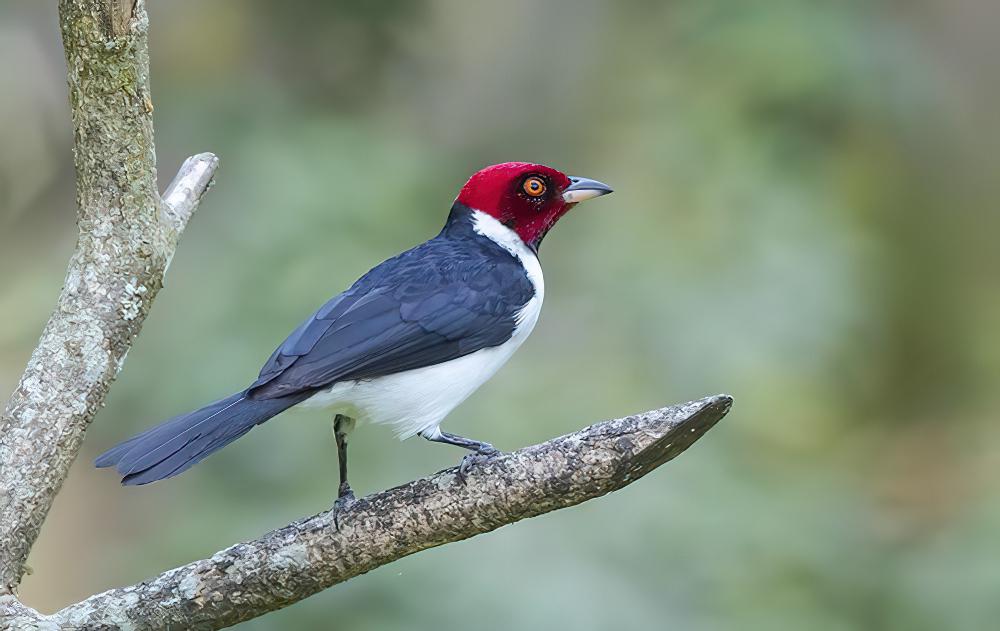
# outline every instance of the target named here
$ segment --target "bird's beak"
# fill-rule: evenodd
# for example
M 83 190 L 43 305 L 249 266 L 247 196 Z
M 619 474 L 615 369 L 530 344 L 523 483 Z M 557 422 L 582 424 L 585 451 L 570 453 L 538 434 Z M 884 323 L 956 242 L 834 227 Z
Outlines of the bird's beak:
M 571 184 L 564 190 L 562 196 L 565 203 L 577 203 L 614 192 L 609 186 L 601 182 L 591 179 L 579 177 L 569 177 Z

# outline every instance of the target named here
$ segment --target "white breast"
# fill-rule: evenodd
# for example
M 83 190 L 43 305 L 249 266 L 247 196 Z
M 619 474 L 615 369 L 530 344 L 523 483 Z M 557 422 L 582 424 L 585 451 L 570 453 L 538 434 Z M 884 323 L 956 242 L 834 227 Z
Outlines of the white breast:
M 501 345 L 483 349 L 462 357 L 440 364 L 371 379 L 337 383 L 329 390 L 317 394 L 302 404 L 311 407 L 326 407 L 362 420 L 393 425 L 400 440 L 436 428 L 449 413 L 496 373 L 526 339 L 536 324 L 544 298 L 544 285 L 542 271 L 536 256 L 515 233 L 487 214 L 473 211 L 474 229 L 507 250 L 520 260 L 536 293 L 517 316 L 517 325 L 510 340 Z

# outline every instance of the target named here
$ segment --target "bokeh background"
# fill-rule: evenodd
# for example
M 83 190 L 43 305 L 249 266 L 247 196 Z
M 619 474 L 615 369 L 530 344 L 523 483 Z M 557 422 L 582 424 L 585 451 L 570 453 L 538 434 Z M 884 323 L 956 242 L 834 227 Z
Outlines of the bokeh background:
M 888 0 L 877 2 L 566 0 L 545 2 L 176 0 L 149 4 L 159 170 L 164 185 L 187 154 L 211 149 L 223 158 L 218 181 L 185 235 L 166 285 L 41 534 L 22 592 L 27 602 L 47 612 L 99 590 L 130 583 L 328 507 L 335 492 L 336 460 L 328 419 L 322 412 L 294 412 L 262 427 L 179 478 L 149 487 L 122 490 L 113 474 L 90 468 L 93 456 L 141 428 L 245 386 L 278 341 L 308 313 L 377 262 L 434 234 L 464 178 L 484 164 L 510 160 L 540 161 L 613 184 L 616 194 L 578 209 L 552 232 L 542 248 L 548 302 L 534 336 L 494 380 L 452 415 L 446 427 L 511 450 L 607 418 L 725 391 L 737 400 L 730 416 L 680 459 L 615 495 L 394 563 L 241 629 L 811 629 L 988 629 L 1000 617 L 1000 290 L 998 121 L 1000 4 L 975 0 Z M 12 390 L 57 295 L 75 235 L 71 134 L 55 2 L 1 1 L 0 9 L 0 278 L 0 392 Z M 398 444 L 386 428 L 365 427 L 352 442 L 353 482 L 360 493 L 385 488 L 456 463 L 457 450 L 414 440 Z

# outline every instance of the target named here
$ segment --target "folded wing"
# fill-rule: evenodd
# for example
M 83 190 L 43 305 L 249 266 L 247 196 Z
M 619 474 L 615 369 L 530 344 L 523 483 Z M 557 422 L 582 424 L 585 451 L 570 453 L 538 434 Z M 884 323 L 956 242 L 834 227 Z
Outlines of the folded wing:
M 506 342 L 517 327 L 517 316 L 535 292 L 520 263 L 505 251 L 490 244 L 470 248 L 467 242 L 461 245 L 445 240 L 432 240 L 373 269 L 348 290 L 328 302 L 298 328 L 274 352 L 247 393 L 251 399 L 271 399 L 324 388 L 340 381 L 371 378 L 437 364 Z

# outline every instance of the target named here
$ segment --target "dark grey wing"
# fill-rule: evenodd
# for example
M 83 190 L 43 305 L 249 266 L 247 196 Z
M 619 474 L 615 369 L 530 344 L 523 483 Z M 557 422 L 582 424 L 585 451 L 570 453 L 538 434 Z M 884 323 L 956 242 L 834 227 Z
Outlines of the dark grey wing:
M 377 377 L 445 362 L 508 341 L 517 325 L 517 315 L 535 292 L 518 260 L 497 246 L 439 239 L 428 242 L 374 268 L 347 291 L 328 302 L 286 339 L 264 366 L 257 381 L 247 391 L 253 399 L 269 399 L 323 388 L 339 381 Z

